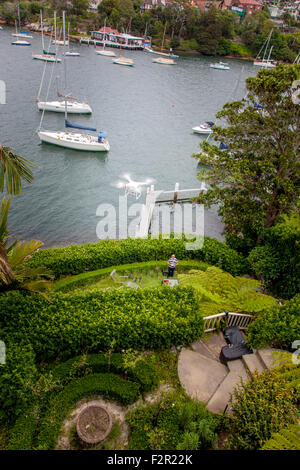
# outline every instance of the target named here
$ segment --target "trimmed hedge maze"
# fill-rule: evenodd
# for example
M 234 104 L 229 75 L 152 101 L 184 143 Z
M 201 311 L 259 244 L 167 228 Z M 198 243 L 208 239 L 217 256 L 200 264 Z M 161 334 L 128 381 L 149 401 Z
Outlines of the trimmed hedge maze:
M 158 378 L 154 369 L 144 361 L 140 359 L 131 367 L 127 367 L 121 354 L 96 354 L 88 356 L 79 356 L 56 366 L 50 371 L 56 387 L 49 394 L 45 393 L 42 400 L 35 400 L 27 410 L 16 421 L 11 433 L 8 449 L 13 450 L 23 450 L 38 449 L 43 450 L 55 448 L 61 427 L 63 423 L 79 400 L 97 395 L 101 396 L 109 400 L 114 400 L 122 405 L 126 406 L 135 402 L 143 392 L 153 389 L 158 384 Z M 120 375 L 115 375 L 113 371 Z M 44 400 L 46 405 L 42 405 Z

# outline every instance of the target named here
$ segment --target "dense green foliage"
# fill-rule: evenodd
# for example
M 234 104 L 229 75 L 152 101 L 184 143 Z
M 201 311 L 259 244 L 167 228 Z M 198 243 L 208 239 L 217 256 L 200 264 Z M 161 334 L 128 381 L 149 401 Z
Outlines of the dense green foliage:
M 214 5 L 209 9 L 203 12 L 198 8 L 191 5 L 190 0 L 175 0 L 171 2 L 164 8 L 160 5 L 150 10 L 141 10 L 141 2 L 134 0 L 101 0 L 97 12 L 88 10 L 88 0 L 74 0 L 70 2 L 58 0 L 44 0 L 40 2 L 34 1 L 20 1 L 21 22 L 38 22 L 40 7 L 44 12 L 44 18 L 52 18 L 55 9 L 60 17 L 65 9 L 73 33 L 89 32 L 103 26 L 105 21 L 108 26 L 140 36 L 146 34 L 152 36 L 154 44 L 161 46 L 164 29 L 166 28 L 165 47 L 177 48 L 181 50 L 193 50 L 205 55 L 223 55 L 230 54 L 234 55 L 255 56 L 259 51 L 270 31 L 274 26 L 270 20 L 268 11 L 257 12 L 241 21 L 237 13 L 233 11 L 217 9 Z M 300 45 L 299 29 L 295 20 L 291 18 L 286 18 L 287 24 L 293 24 L 294 28 L 287 35 L 275 28 L 272 38 L 273 52 L 271 57 L 280 60 L 293 62 L 298 53 Z M 0 15 L 12 26 L 17 16 L 16 2 L 5 1 L 0 9 Z
M 300 325 L 300 294 L 299 294 L 281 306 L 277 306 L 259 315 L 249 326 L 247 330 L 249 344 L 256 349 L 267 345 L 271 345 L 283 348 L 290 349 L 293 342 L 299 339 Z
M 260 282 L 251 279 L 240 277 L 234 277 L 218 268 L 214 267 L 208 267 L 206 271 L 193 270 L 186 274 L 178 276 L 181 286 L 193 286 L 197 291 L 200 299 L 201 309 L 205 315 L 210 315 L 219 313 L 225 310 L 236 312 L 254 314 L 267 310 L 276 305 L 276 300 L 272 297 L 259 293 Z
M 226 145 L 228 149 L 222 150 L 206 141 L 201 145 L 207 156 L 201 157 L 207 168 L 200 171 L 199 178 L 208 181 L 210 186 L 207 192 L 199 197 L 199 201 L 207 205 L 219 204 L 218 212 L 224 222 L 226 234 L 233 236 L 240 240 L 252 240 L 253 246 L 260 242 L 265 230 L 277 223 L 283 214 L 289 215 L 295 210 L 299 196 L 299 146 L 300 124 L 300 106 L 292 101 L 292 84 L 297 78 L 300 71 L 300 65 L 280 66 L 271 70 L 260 70 L 255 77 L 249 77 L 246 81 L 248 94 L 243 100 L 225 104 L 222 110 L 216 116 L 225 120 L 225 127 L 215 126 L 216 135 L 215 140 Z M 255 106 L 256 102 L 263 108 L 258 110 Z M 200 154 L 194 156 L 200 159 Z
M 197 296 L 192 288 L 173 288 L 155 289 L 124 289 L 104 291 L 97 290 L 77 291 L 71 294 L 57 293 L 50 295 L 51 303 L 36 294 L 28 295 L 14 291 L 0 295 L 1 324 L 6 336 L 15 337 L 26 337 L 31 344 L 39 360 L 47 360 L 58 357 L 67 357 L 87 351 L 93 351 L 110 348 L 113 343 L 115 350 L 132 348 L 137 349 L 146 349 L 166 348 L 176 345 L 189 343 L 202 336 L 203 332 L 203 321 Z
M 99 394 L 104 397 L 116 400 L 122 404 L 127 405 L 137 400 L 139 393 L 139 386 L 132 382 L 126 381 L 112 374 L 92 374 L 81 378 L 67 385 L 62 392 L 58 394 L 51 400 L 47 411 L 40 425 L 40 432 L 38 438 L 38 449 L 50 449 L 54 447 L 56 443 L 58 434 L 63 421 L 71 410 L 72 406 L 83 397 L 87 397 Z
M 290 450 L 299 451 L 300 447 L 300 427 L 299 423 L 290 425 L 286 428 L 281 429 L 278 433 L 274 433 L 269 440 L 265 442 L 265 444 L 261 448 L 261 450 Z
M 131 429 L 131 435 L 128 447 L 128 450 L 166 450 L 170 449 L 189 450 L 206 449 L 212 447 L 216 437 L 216 433 L 218 425 L 218 421 L 216 417 L 207 411 L 203 404 L 194 402 L 181 393 L 170 393 L 158 402 L 137 408 L 130 411 L 126 417 Z
M 73 381 L 65 386 L 63 390 L 53 395 L 48 404 L 44 415 L 41 417 L 38 430 L 35 416 L 38 410 L 35 404 L 30 408 L 17 420 L 10 437 L 9 449 L 14 450 L 23 450 L 32 449 L 34 445 L 34 435 L 37 431 L 37 449 L 49 449 L 54 448 L 57 442 L 57 438 L 63 422 L 72 409 L 80 399 L 90 397 L 98 394 L 108 399 L 115 400 L 121 404 L 127 405 L 136 401 L 139 395 L 139 384 L 121 378 L 115 375 L 109 373 L 99 374 L 90 374 Z
M 0 400 L 1 404 L 0 415 L 0 419 L 12 419 L 19 414 L 32 402 L 34 393 L 33 386 L 37 378 L 37 370 L 35 362 L 35 355 L 31 346 L 21 341 L 18 345 L 9 339 L 6 343 L 6 364 L 0 365 Z
M 95 243 L 91 243 L 80 245 L 72 245 L 62 248 L 47 249 L 39 250 L 28 262 L 28 266 L 33 267 L 45 267 L 51 270 L 57 278 L 62 275 L 71 274 L 77 274 L 85 272 L 123 264 L 156 260 L 168 260 L 171 253 L 175 253 L 178 260 L 185 259 L 196 259 L 219 267 L 229 272 L 233 275 L 238 275 L 247 272 L 248 265 L 244 258 L 234 250 L 230 248 L 225 244 L 215 239 L 205 238 L 204 244 L 201 250 L 187 250 L 185 241 L 181 239 L 169 238 L 171 239 L 132 239 L 128 238 L 123 240 L 105 240 Z
M 289 218 L 285 217 L 274 226 L 265 231 L 262 241 L 262 244 L 256 247 L 249 253 L 248 260 L 251 268 L 271 292 L 282 298 L 290 298 L 300 292 L 300 216 L 295 214 Z
M 299 398 L 299 381 L 297 381 L 298 393 L 293 388 L 289 387 L 291 378 L 285 375 L 286 369 L 278 368 L 254 375 L 249 382 L 245 383 L 241 382 L 236 388 L 233 394 L 234 401 L 231 401 L 232 411 L 233 413 L 230 428 L 231 433 L 229 442 L 230 448 L 242 450 L 254 450 L 260 448 L 273 434 L 289 424 L 295 423 L 297 415 L 297 410 L 296 405 Z
M 126 405 L 136 400 L 140 392 L 146 392 L 157 386 L 158 378 L 156 371 L 150 362 L 145 362 L 140 355 L 129 353 L 118 354 L 109 352 L 100 354 L 78 356 L 49 368 L 41 375 L 36 373 L 35 381 L 31 380 L 31 388 L 35 390 L 34 394 L 29 395 L 27 401 L 22 404 L 24 408 L 15 423 L 10 434 L 9 449 L 28 450 L 36 447 L 46 449 L 55 446 L 57 435 L 65 418 L 79 399 L 98 394 L 108 399 L 116 400 L 121 404 Z M 14 391 L 19 395 L 27 390 L 27 385 L 23 383 L 15 384 Z M 10 366 L 9 373 L 13 379 L 15 370 Z M 39 439 L 36 444 L 36 435 Z

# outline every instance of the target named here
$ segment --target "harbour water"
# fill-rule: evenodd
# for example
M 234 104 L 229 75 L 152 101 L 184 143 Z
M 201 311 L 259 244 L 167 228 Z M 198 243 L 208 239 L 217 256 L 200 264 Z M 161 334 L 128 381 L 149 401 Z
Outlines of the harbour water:
M 99 221 L 96 211 L 100 204 L 111 204 L 118 208 L 119 198 L 123 191 L 111 185 L 124 173 L 128 173 L 139 182 L 148 177 L 155 179 L 155 189 L 171 190 L 178 181 L 181 189 L 201 187 L 197 175 L 197 161 L 190 156 L 199 150 L 199 143 L 203 137 L 192 133 L 192 127 L 206 121 L 215 121 L 215 114 L 227 101 L 243 97 L 245 93 L 244 79 L 254 75 L 257 71 L 250 62 L 231 59 L 226 60 L 230 66 L 230 71 L 210 69 L 208 63 L 216 59 L 197 56 L 184 56 L 177 60 L 177 66 L 166 66 L 153 63 L 151 54 L 139 51 L 125 51 L 124 55 L 134 59 L 135 67 L 126 67 L 113 64 L 111 58 L 97 55 L 93 46 L 72 44 L 71 49 L 79 51 L 81 57 L 67 57 L 67 91 L 77 97 L 88 101 L 94 111 L 91 116 L 69 116 L 70 121 L 107 131 L 111 149 L 108 154 L 81 152 L 41 143 L 36 133 L 41 117 L 35 101 L 40 85 L 44 62 L 32 59 L 32 53 L 41 53 L 41 36 L 34 33 L 31 47 L 11 46 L 11 28 L 4 28 L 0 33 L 0 80 L 5 80 L 7 92 L 7 105 L 0 105 L 0 143 L 13 148 L 15 152 L 38 165 L 34 171 L 35 179 L 32 185 L 24 185 L 23 193 L 13 198 L 9 219 L 10 232 L 22 239 L 40 239 L 49 247 L 97 240 L 96 228 Z M 216 214 L 216 210 L 205 211 L 205 235 L 221 237 L 222 225 Z M 64 115 L 59 113 L 45 113 L 43 124 L 44 129 L 64 130 Z M 53 80 L 48 99 L 56 99 L 55 76 L 64 77 L 63 66 L 58 63 L 53 72 Z M 45 98 L 52 65 L 48 64 L 41 99 Z M 137 202 L 132 197 L 127 204 Z M 235 89 L 240 76 L 239 88 Z

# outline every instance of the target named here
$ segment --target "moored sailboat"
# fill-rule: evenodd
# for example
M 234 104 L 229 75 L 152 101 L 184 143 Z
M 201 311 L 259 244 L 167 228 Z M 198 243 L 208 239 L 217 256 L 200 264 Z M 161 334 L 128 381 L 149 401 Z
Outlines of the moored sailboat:
M 56 53 L 51 52 L 45 50 L 44 38 L 43 29 L 43 17 L 42 10 L 40 11 L 41 23 L 41 29 L 42 45 L 42 49 L 43 53 L 41 54 L 33 54 L 31 59 L 38 60 L 49 62 L 55 62 L 60 63 L 61 59 L 56 57 Z M 56 12 L 54 13 L 55 23 L 55 36 L 56 34 Z M 50 49 L 50 43 L 49 45 L 49 51 Z M 50 42 L 51 44 L 51 39 Z
M 104 32 L 103 36 L 104 40 L 103 44 L 103 48 L 95 51 L 96 53 L 96 54 L 109 57 L 116 57 L 116 55 L 114 51 L 105 49 L 105 42 L 106 24 L 106 20 L 105 18 L 104 27 Z
M 257 66 L 265 68 L 275 68 L 278 64 L 270 59 L 272 51 L 274 46 L 272 45 L 269 52 L 268 58 L 266 60 L 265 58 L 271 38 L 273 30 L 271 30 L 269 35 L 258 54 L 258 55 L 253 63 L 254 66 Z M 263 59 L 261 60 L 259 59 L 261 51 L 264 50 L 264 52 Z
M 88 133 L 61 131 L 42 130 L 41 127 L 44 113 L 43 113 L 40 125 L 37 131 L 39 137 L 41 141 L 63 147 L 72 149 L 97 152 L 102 151 L 110 151 L 110 146 L 108 141 L 106 132 L 100 131 L 95 135 Z M 65 127 L 68 128 L 83 130 L 97 132 L 98 129 L 68 122 L 68 108 L 66 96 L 64 102 L 65 112 Z M 64 41 L 65 39 L 65 12 L 63 12 L 63 21 Z M 66 59 L 64 59 L 64 65 L 66 68 Z
M 151 62 L 165 65 L 176 65 L 175 61 L 171 58 L 163 57 L 158 57 L 151 60 L 153 61 Z M 165 25 L 162 42 L 161 48 L 161 52 L 163 49 L 165 35 L 167 23 L 166 21 Z M 164 53 L 161 54 L 165 55 Z
M 19 31 L 18 33 L 17 26 L 17 20 L 15 23 L 16 32 L 11 34 L 13 37 L 17 37 L 21 38 L 26 39 L 30 38 L 31 39 L 34 37 L 28 33 L 30 32 L 22 31 L 21 27 L 20 14 L 20 7 L 19 3 L 17 7 L 18 15 Z

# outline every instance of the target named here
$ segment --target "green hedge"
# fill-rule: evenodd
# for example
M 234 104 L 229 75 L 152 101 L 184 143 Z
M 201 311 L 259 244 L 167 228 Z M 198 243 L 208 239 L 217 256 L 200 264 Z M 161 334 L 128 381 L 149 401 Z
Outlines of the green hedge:
M 85 352 L 93 352 L 114 347 L 115 352 L 122 349 L 149 349 L 168 348 L 174 345 L 189 344 L 202 336 L 204 327 L 198 298 L 193 288 L 170 287 L 151 289 L 124 289 L 104 291 L 96 290 L 76 291 L 70 294 L 56 293 L 51 295 L 51 302 L 36 294 L 27 294 L 17 291 L 8 292 L 0 296 L 0 310 L 2 314 L 0 321 L 4 337 L 26 338 L 32 345 L 38 360 L 49 360 L 57 357 L 66 358 Z
M 158 379 L 156 371 L 151 365 L 140 359 L 132 366 L 128 367 L 124 361 L 124 354 L 118 353 L 113 353 L 111 354 L 92 354 L 85 357 L 81 356 L 78 356 L 60 364 L 51 369 L 51 375 L 56 382 L 56 380 L 64 384 L 76 377 L 82 376 L 90 371 L 93 373 L 109 373 L 122 374 L 126 373 L 127 377 L 133 381 L 139 383 L 142 391 L 149 391 L 158 385 Z
M 32 450 L 33 446 L 33 440 L 36 429 L 37 423 L 37 418 L 35 412 L 35 407 L 33 407 L 18 418 L 11 432 L 9 441 L 8 450 Z
M 249 344 L 254 348 L 259 348 L 267 345 L 271 345 L 285 349 L 290 349 L 295 340 L 299 339 L 300 325 L 300 293 L 292 299 L 281 306 L 277 306 L 259 315 L 249 326 L 247 330 L 248 340 Z
M 67 385 L 61 393 L 57 394 L 50 403 L 46 414 L 42 420 L 38 437 L 38 449 L 50 449 L 54 448 L 57 442 L 57 438 L 63 422 L 68 415 L 74 404 L 84 397 L 92 396 L 98 394 L 110 399 L 114 399 L 124 405 L 130 404 L 137 400 L 139 393 L 139 385 L 130 381 L 126 381 L 112 374 L 93 374 L 81 378 Z
M 166 259 L 162 261 L 150 261 L 146 262 L 129 264 L 118 266 L 110 266 L 110 267 L 87 272 L 72 276 L 68 276 L 56 282 L 53 286 L 53 290 L 58 291 L 66 291 L 87 283 L 88 282 L 94 282 L 108 276 L 115 268 L 118 274 L 122 274 L 134 271 L 142 272 L 148 270 L 152 270 L 156 268 L 167 268 L 167 264 Z M 182 260 L 178 266 L 177 271 L 194 269 L 205 270 L 209 267 L 209 264 L 196 260 Z
M 234 275 L 238 275 L 247 272 L 248 265 L 244 258 L 225 244 L 215 239 L 205 238 L 204 247 L 200 250 L 186 250 L 185 240 L 172 238 L 168 239 L 132 239 L 128 238 L 123 240 L 105 240 L 95 243 L 91 243 L 80 245 L 71 245 L 63 248 L 47 249 L 40 250 L 26 263 L 32 267 L 45 266 L 51 270 L 58 279 L 61 275 L 74 274 L 105 268 L 111 266 L 116 266 L 130 263 L 157 260 L 168 259 L 173 251 L 176 255 L 177 259 L 198 259 L 214 265 L 218 266 Z

